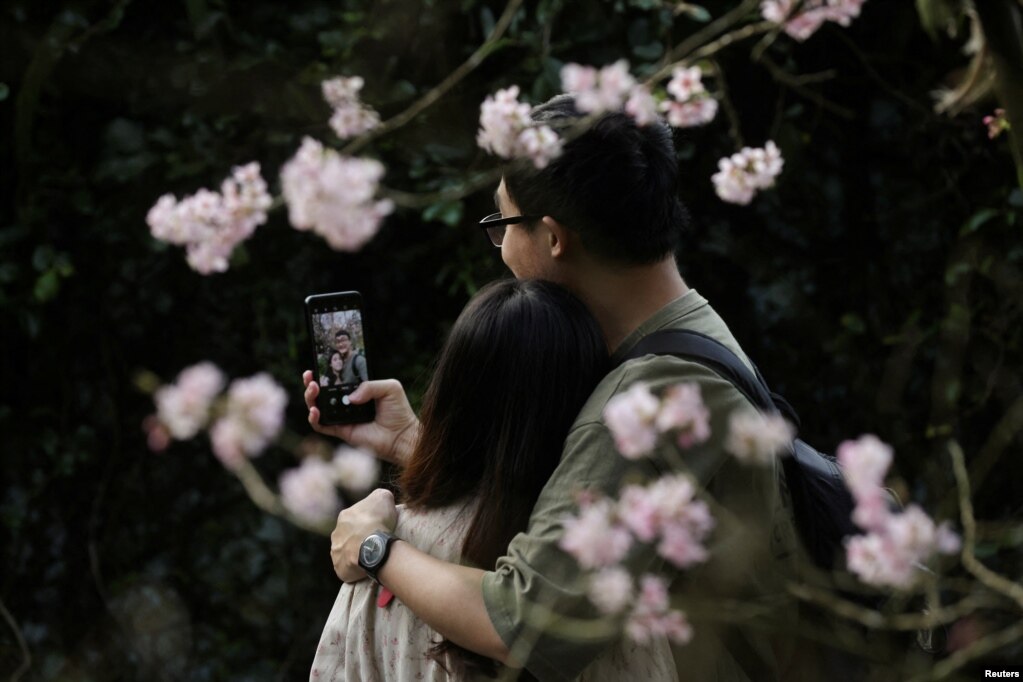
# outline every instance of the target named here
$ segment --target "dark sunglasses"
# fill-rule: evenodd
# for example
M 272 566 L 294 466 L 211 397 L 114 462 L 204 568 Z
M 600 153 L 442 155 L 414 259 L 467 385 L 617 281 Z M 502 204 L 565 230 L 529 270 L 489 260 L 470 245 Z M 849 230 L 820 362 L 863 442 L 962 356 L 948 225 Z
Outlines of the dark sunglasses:
M 486 230 L 494 246 L 500 247 L 502 243 L 508 225 L 523 223 L 541 219 L 543 216 L 529 216 L 525 215 L 506 217 L 502 217 L 502 213 L 498 212 L 484 217 L 479 223 L 480 227 Z

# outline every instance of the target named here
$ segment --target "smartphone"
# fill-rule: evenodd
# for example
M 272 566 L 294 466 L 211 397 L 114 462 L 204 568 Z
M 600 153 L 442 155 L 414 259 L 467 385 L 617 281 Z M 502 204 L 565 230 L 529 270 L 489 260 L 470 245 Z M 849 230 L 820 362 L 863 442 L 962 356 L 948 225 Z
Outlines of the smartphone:
M 361 405 L 350 404 L 348 396 L 364 381 L 369 380 L 369 368 L 362 299 L 358 291 L 341 292 L 310 295 L 304 300 L 314 379 L 319 385 L 320 391 L 316 402 L 320 412 L 320 423 L 325 425 L 370 422 L 375 418 L 375 405 L 372 401 Z

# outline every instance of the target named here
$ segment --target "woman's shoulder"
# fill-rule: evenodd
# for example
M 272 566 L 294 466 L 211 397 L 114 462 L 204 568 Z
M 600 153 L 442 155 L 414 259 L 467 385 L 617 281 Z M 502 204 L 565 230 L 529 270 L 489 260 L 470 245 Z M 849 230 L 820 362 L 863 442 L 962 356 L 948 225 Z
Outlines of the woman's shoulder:
M 411 508 L 400 504 L 395 534 L 415 547 L 436 557 L 449 561 L 459 561 L 461 553 L 461 547 L 475 508 L 475 501 L 465 501 L 448 506 L 428 509 L 420 508 Z

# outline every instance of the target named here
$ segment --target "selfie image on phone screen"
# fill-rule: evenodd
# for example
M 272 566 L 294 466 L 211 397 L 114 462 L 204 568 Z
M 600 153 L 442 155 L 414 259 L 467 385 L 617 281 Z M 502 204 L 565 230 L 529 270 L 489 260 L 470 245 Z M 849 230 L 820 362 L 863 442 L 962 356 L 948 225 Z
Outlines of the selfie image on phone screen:
M 358 406 L 350 403 L 348 396 L 369 376 L 361 297 L 356 291 L 309 296 L 306 300 L 306 312 L 312 349 L 314 379 L 321 388 L 317 402 L 323 424 L 338 424 L 371 421 L 375 415 L 373 403 Z

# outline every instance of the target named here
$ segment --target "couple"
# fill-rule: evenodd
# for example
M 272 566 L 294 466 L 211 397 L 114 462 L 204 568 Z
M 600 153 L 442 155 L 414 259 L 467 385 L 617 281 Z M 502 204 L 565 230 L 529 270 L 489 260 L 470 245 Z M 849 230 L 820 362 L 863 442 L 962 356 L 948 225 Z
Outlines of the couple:
M 376 399 L 376 420 L 368 424 L 321 427 L 315 401 L 319 388 L 309 371 L 303 375 L 310 422 L 316 430 L 374 450 L 403 469 L 398 485 L 406 505 L 399 511 L 390 492 L 379 490 L 341 513 L 332 538 L 332 560 L 343 585 L 320 640 L 311 676 L 313 680 L 467 679 L 501 673 L 528 679 L 672 679 L 717 680 L 794 679 L 794 641 L 719 618 L 727 603 L 779 596 L 796 543 L 790 510 L 782 494 L 781 467 L 748 468 L 724 453 L 727 415 L 752 406 L 730 383 L 703 366 L 676 357 L 650 355 L 618 364 L 641 338 L 660 328 L 690 329 L 712 336 L 745 358 L 723 321 L 682 278 L 673 259 L 687 215 L 677 196 L 678 169 L 670 130 L 661 123 L 639 127 L 626 115 L 612 112 L 566 144 L 563 154 L 544 169 L 519 166 L 504 175 L 495 196 L 500 214 L 482 222 L 516 279 L 490 285 L 471 301 L 451 331 L 417 420 L 398 381 L 370 381 L 350 395 L 355 404 Z M 673 579 L 672 599 L 697 615 L 694 640 L 680 648 L 658 638 L 642 647 L 628 641 L 590 603 L 578 564 L 558 546 L 565 517 L 577 511 L 575 493 L 588 487 L 616 497 L 624 478 L 639 469 L 651 479 L 681 466 L 658 454 L 633 463 L 620 456 L 601 416 L 606 402 L 639 380 L 656 390 L 684 381 L 698 382 L 711 417 L 711 439 L 684 452 L 684 467 L 719 503 L 709 563 Z M 533 110 L 533 120 L 562 129 L 581 119 L 570 96 L 560 96 Z M 652 547 L 630 553 L 627 567 L 637 575 L 661 565 Z
M 335 343 L 335 348 L 329 356 L 326 371 L 320 377 L 319 383 L 321 387 L 336 386 L 352 386 L 365 381 L 368 377 L 365 357 L 360 353 L 353 353 L 350 332 L 344 328 L 334 333 Z

